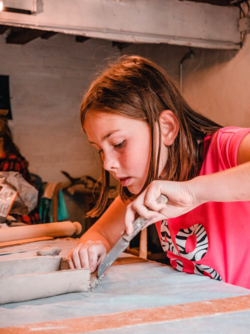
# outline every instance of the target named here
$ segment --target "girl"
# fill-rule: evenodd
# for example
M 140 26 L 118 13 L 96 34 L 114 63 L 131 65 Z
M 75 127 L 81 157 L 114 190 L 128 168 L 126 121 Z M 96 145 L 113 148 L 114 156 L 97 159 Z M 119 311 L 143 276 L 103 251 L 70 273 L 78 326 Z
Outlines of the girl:
M 81 110 L 81 123 L 90 143 L 98 150 L 102 161 L 103 173 L 103 185 L 100 197 L 94 208 L 89 214 L 93 216 L 98 215 L 104 210 L 108 194 L 110 172 L 120 183 L 120 194 L 102 216 L 81 238 L 78 245 L 69 256 L 70 268 L 89 268 L 93 272 L 124 232 L 131 233 L 133 229 L 133 222 L 138 215 L 150 219 L 149 224 L 155 223 L 164 250 L 174 268 L 181 271 L 203 275 L 237 285 L 250 288 L 250 256 L 249 251 L 250 235 L 248 225 L 250 214 L 250 129 L 230 127 L 225 129 L 194 111 L 183 98 L 173 81 L 158 66 L 146 59 L 136 56 L 124 56 L 111 66 L 94 81 L 82 103 Z M 161 194 L 165 194 L 169 201 L 165 204 L 156 202 Z

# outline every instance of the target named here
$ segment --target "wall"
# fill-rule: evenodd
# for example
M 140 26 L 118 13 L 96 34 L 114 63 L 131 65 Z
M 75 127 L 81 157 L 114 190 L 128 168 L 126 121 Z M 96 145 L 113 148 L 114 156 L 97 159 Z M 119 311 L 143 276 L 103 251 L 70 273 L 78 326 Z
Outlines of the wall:
M 190 104 L 198 111 L 208 117 L 224 126 L 233 126 L 250 127 L 250 96 L 249 92 L 250 82 L 250 64 L 249 60 L 250 54 L 250 36 L 247 35 L 242 49 L 238 51 L 202 49 L 198 48 L 192 48 L 195 57 L 184 61 L 183 66 L 183 94 Z M 176 46 L 164 45 L 149 45 L 132 45 L 122 51 L 123 53 L 138 54 L 147 57 L 161 65 L 179 84 L 179 65 L 182 58 L 189 50 L 189 48 Z
M 30 170 L 41 176 L 44 181 L 51 182 L 58 182 L 67 180 L 59 171 L 64 170 L 68 172 L 75 178 L 87 174 L 99 179 L 100 171 L 98 155 L 88 142 L 80 127 L 79 110 L 83 94 L 95 76 L 95 72 L 101 70 L 109 60 L 115 59 L 121 54 L 138 54 L 151 59 L 164 68 L 175 80 L 179 83 L 179 64 L 184 55 L 189 51 L 188 47 L 163 44 L 156 45 L 150 44 L 135 44 L 124 48 L 121 52 L 108 41 L 95 39 L 90 39 L 83 43 L 76 43 L 74 36 L 61 34 L 57 34 L 48 40 L 37 39 L 23 46 L 6 44 L 5 39 L 6 35 L 0 35 L 0 74 L 10 76 L 10 88 L 13 119 L 10 123 L 14 138 L 22 153 L 30 163 Z M 249 92 L 250 80 L 250 41 L 248 37 L 241 51 L 224 51 L 193 48 L 196 57 L 186 60 L 183 64 L 183 79 L 184 95 L 193 106 L 203 114 L 224 125 L 250 126 L 250 96 Z M 71 220 L 77 220 L 84 224 L 84 208 L 82 204 L 84 198 L 77 199 L 66 193 L 65 198 Z
M 184 85 L 184 93 L 188 100 L 201 112 L 224 126 L 235 125 L 233 126 L 250 127 L 250 96 L 249 92 L 250 82 L 250 36 L 247 35 L 242 49 L 237 52 L 233 51 L 195 50 L 198 56 L 185 62 L 186 67 Z
M 93 148 L 88 144 L 87 139 L 81 130 L 79 118 L 79 110 L 83 94 L 87 89 L 94 76 L 95 71 L 104 67 L 108 59 L 117 58 L 117 49 L 112 48 L 112 43 L 104 40 L 88 40 L 84 43 L 77 43 L 74 36 L 59 34 L 48 40 L 37 39 L 25 45 L 5 44 L 5 35 L 0 35 L 0 74 L 10 76 L 10 90 L 13 119 L 10 123 L 14 138 L 22 153 L 30 163 L 30 170 L 41 176 L 44 181 L 52 182 L 67 181 L 60 171 L 65 170 L 75 177 L 88 174 L 96 178 L 100 177 L 100 170 L 98 164 L 94 163 L 97 158 Z
M 96 71 L 104 67 L 108 59 L 115 59 L 120 53 L 118 49 L 112 47 L 112 43 L 108 41 L 93 39 L 88 40 L 84 43 L 76 43 L 74 36 L 59 34 L 48 40 L 37 39 L 23 46 L 5 44 L 5 35 L 0 35 L 0 74 L 10 75 L 10 88 L 13 119 L 10 124 L 13 132 L 15 141 L 20 148 L 22 153 L 30 162 L 30 170 L 40 175 L 45 181 L 51 182 L 66 181 L 60 170 L 65 170 L 75 177 L 88 174 L 98 179 L 100 172 L 97 156 L 80 128 L 79 115 L 79 109 L 83 93 L 87 88 L 93 78 Z M 186 60 L 183 65 L 184 85 L 184 94 L 191 104 L 199 111 L 223 125 L 250 126 L 250 119 L 249 115 L 250 99 L 249 89 L 250 71 L 249 57 L 250 51 L 250 39 L 246 38 L 244 47 L 239 52 L 202 49 L 194 49 L 195 58 Z M 122 54 L 138 54 L 150 58 L 167 70 L 170 75 L 179 81 L 179 64 L 183 56 L 190 49 L 181 46 L 142 44 L 134 44 L 123 49 Z

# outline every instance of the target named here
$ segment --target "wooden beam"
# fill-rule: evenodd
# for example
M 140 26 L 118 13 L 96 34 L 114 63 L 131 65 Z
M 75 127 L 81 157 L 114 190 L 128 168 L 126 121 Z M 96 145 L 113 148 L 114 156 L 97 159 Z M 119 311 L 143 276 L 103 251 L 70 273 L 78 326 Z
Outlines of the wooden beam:
M 6 41 L 6 43 L 11 44 L 20 44 L 22 45 L 27 43 L 39 37 L 44 34 L 44 31 L 35 29 L 19 28 L 12 28 L 11 31 L 11 33 L 7 36 Z
M 116 47 L 121 51 L 125 48 L 129 46 L 130 44 L 131 46 L 131 43 L 127 43 L 117 42 L 112 42 L 112 46 L 115 47 Z
M 36 15 L 28 15 L 6 12 L 0 12 L 0 24 L 6 24 L 18 27 L 22 27 L 63 33 L 92 38 L 100 38 L 113 41 L 125 43 L 161 43 L 219 49 L 239 49 L 240 33 L 237 27 L 239 16 L 239 9 L 234 6 L 216 6 L 205 3 L 199 3 L 190 1 L 164 0 L 157 0 L 151 1 L 145 0 L 123 1 L 105 0 L 78 0 L 61 2 L 61 0 L 43 0 L 42 5 L 38 6 Z
M 76 36 L 75 38 L 76 42 L 82 43 L 88 40 L 89 39 L 91 38 L 84 36 Z
M 44 33 L 44 30 L 43 33 L 41 36 L 42 39 L 48 39 L 52 37 L 58 33 L 49 31 Z
M 230 6 L 231 4 L 231 0 L 189 0 L 187 1 L 191 1 L 203 3 L 207 3 L 219 6 Z
M 3 4 L 4 6 L 3 10 L 17 13 L 26 14 L 31 14 L 37 12 L 37 0 L 3 0 Z
M 4 34 L 9 28 L 10 30 L 10 26 L 4 25 L 0 25 L 0 34 Z
M 12 27 L 11 29 L 11 33 L 7 36 L 6 41 L 9 44 L 25 44 L 39 37 L 43 39 L 48 39 L 57 34 L 56 32 L 52 32 L 50 31 L 46 32 L 42 30 L 34 29 L 20 28 Z M 0 29 L 0 34 L 1 32 L 1 28 Z M 1 27 L 5 27 L 4 26 L 0 26 Z M 11 27 L 7 27 L 7 29 L 9 28 Z

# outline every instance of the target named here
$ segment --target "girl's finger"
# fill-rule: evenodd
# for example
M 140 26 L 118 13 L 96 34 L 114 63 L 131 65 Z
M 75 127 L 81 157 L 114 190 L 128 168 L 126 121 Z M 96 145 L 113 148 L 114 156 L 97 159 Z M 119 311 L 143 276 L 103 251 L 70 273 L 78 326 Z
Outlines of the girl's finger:
M 75 269 L 73 262 L 70 256 L 68 259 L 68 262 L 70 269 Z
M 144 204 L 138 203 L 135 201 L 132 205 L 134 211 L 137 212 L 138 215 L 146 219 L 152 219 L 156 216 L 154 211 L 148 209 Z
M 103 253 L 99 258 L 97 264 L 98 267 L 100 264 L 104 259 L 107 253 L 108 252 Z
M 134 229 L 133 227 L 133 223 L 135 219 L 135 210 L 134 212 L 131 206 L 131 203 L 127 208 L 125 216 L 126 233 L 128 234 L 132 234 Z
M 160 211 L 164 208 L 166 203 L 168 202 L 168 198 L 164 195 L 162 193 L 160 188 L 158 187 L 154 187 L 155 183 L 152 183 L 147 189 L 145 195 L 144 201 L 144 205 L 148 208 L 153 211 L 159 212 Z
M 155 200 L 145 200 L 145 206 L 151 211 L 159 212 L 165 208 L 166 206 L 166 204 L 164 203 L 159 203 L 157 199 L 153 199 Z
M 99 264 L 99 260 L 102 256 L 104 258 L 106 255 L 106 249 L 104 245 L 100 242 L 95 242 L 97 243 L 94 243 L 90 246 L 88 251 L 89 261 L 89 265 L 90 271 L 93 273 L 95 271 Z
M 81 244 L 78 244 L 76 248 L 73 250 L 71 254 L 72 260 L 74 267 L 74 268 L 79 269 L 81 268 L 81 263 L 79 253 L 80 250 L 83 245 L 84 244 L 79 243 Z
M 81 264 L 81 268 L 85 268 L 88 269 L 90 268 L 89 261 L 89 248 L 93 243 L 93 241 L 89 240 L 82 246 L 79 252 L 80 260 Z

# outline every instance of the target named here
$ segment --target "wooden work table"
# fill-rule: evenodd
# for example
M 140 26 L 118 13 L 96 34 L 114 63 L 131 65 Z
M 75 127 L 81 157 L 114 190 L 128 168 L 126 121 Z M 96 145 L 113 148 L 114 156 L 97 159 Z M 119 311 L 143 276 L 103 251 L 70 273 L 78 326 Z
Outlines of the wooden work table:
M 0 334 L 12 333 L 17 334 L 26 333 L 48 333 L 52 334 L 87 333 L 103 334 L 122 333 L 171 333 L 200 333 L 239 334 L 243 333 L 250 334 L 250 290 L 219 282 L 203 276 L 193 275 L 178 272 L 170 267 L 159 263 L 146 261 L 124 253 L 118 260 L 105 274 L 99 285 L 89 292 L 67 294 L 24 302 L 0 305 Z M 31 252 L 36 246 L 36 242 L 28 246 Z M 20 246 L 15 246 L 7 251 L 20 250 Z M 67 245 L 68 249 L 77 242 L 73 240 Z

